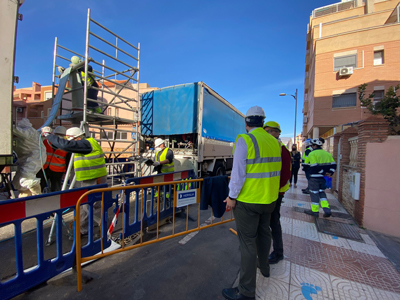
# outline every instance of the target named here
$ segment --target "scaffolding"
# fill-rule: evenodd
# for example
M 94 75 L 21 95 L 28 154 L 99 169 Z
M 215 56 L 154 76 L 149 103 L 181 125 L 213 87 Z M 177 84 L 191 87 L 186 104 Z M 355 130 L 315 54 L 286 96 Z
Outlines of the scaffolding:
M 141 167 L 137 166 L 127 158 L 139 156 L 140 126 L 141 115 L 140 110 L 139 77 L 140 55 L 140 43 L 136 46 L 130 43 L 107 28 L 91 18 L 91 12 L 88 8 L 86 32 L 86 40 L 84 54 L 69 49 L 59 44 L 56 37 L 54 48 L 52 86 L 52 96 L 53 100 L 60 81 L 61 75 L 57 75 L 58 72 L 62 73 L 66 66 L 71 63 L 70 56 L 78 56 L 83 62 L 75 66 L 76 70 L 72 81 L 77 80 L 78 84 L 70 83 L 65 89 L 59 110 L 59 114 L 52 124 L 81 127 L 85 132 L 86 136 L 90 136 L 99 142 L 104 152 L 109 176 L 113 185 L 116 178 L 122 181 L 128 177 L 141 175 Z M 86 78 L 91 75 L 99 87 L 88 86 L 88 79 L 82 80 L 81 72 L 87 73 Z M 96 89 L 98 94 L 97 99 L 88 98 L 88 89 Z M 96 103 L 99 108 L 94 112 L 91 103 Z M 92 67 L 92 72 L 88 71 Z M 72 168 L 70 163 L 69 170 Z

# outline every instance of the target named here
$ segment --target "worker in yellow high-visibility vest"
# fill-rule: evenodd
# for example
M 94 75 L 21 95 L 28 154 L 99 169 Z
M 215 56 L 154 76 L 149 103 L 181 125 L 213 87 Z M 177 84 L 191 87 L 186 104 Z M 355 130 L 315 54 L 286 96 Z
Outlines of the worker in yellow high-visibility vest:
M 46 133 L 47 139 L 53 146 L 64 151 L 74 153 L 74 169 L 78 188 L 81 187 L 91 186 L 108 182 L 107 181 L 107 172 L 104 155 L 102 149 L 96 140 L 90 137 L 86 138 L 83 130 L 77 127 L 71 127 L 66 132 L 66 140 L 55 135 Z M 85 234 L 88 232 L 86 226 L 89 212 L 87 205 L 83 205 L 81 211 L 81 234 Z M 101 221 L 97 214 L 98 210 L 94 205 L 94 214 L 93 219 L 99 226 Z
M 291 174 L 291 156 L 289 151 L 287 147 L 282 142 L 279 138 L 281 131 L 280 126 L 277 122 L 273 121 L 269 121 L 264 124 L 263 129 L 279 141 L 281 148 L 282 169 L 280 176 L 280 186 L 279 195 L 277 199 L 274 211 L 272 212 L 270 226 L 272 235 L 273 247 L 273 251 L 269 257 L 269 264 L 275 264 L 284 258 L 283 251 L 283 245 L 282 230 L 280 220 L 280 210 L 283 198 L 286 191 L 289 190 L 289 181 Z
M 238 135 L 233 152 L 233 166 L 229 188 L 229 195 L 225 200 L 227 209 L 233 209 L 240 246 L 241 255 L 240 278 L 238 287 L 225 289 L 221 292 L 226 299 L 255 299 L 256 285 L 257 261 L 258 256 L 260 270 L 264 277 L 268 277 L 270 273 L 268 259 L 271 243 L 270 221 L 280 189 L 281 155 L 281 148 L 279 142 L 262 128 L 265 117 L 264 109 L 255 105 L 247 111 L 245 122 L 247 133 Z
M 161 173 L 165 173 L 174 172 L 174 155 L 172 150 L 167 147 L 165 147 L 165 141 L 160 138 L 156 138 L 155 143 L 156 153 L 153 165 L 158 172 L 158 174 Z

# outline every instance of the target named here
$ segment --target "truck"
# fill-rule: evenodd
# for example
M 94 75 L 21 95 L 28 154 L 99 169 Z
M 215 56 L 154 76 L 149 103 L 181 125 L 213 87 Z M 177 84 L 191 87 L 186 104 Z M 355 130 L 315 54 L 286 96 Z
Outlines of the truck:
M 167 87 L 144 93 L 141 97 L 141 140 L 140 145 L 142 158 L 154 158 L 155 154 L 153 144 L 154 138 L 161 138 L 165 140 L 166 146 L 172 150 L 174 154 L 175 171 L 193 169 L 198 177 L 224 175 L 233 167 L 233 147 L 238 134 L 245 133 L 245 116 L 236 108 L 203 82 L 195 82 Z M 142 176 L 153 174 L 154 170 L 150 167 L 142 167 Z

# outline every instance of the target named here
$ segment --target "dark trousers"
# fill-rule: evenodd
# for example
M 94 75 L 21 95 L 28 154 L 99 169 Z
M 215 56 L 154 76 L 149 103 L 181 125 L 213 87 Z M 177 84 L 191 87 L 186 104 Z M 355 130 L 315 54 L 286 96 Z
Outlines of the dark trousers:
M 271 215 L 275 207 L 275 202 L 268 204 L 253 204 L 237 201 L 233 211 L 237 228 L 241 254 L 241 262 L 239 288 L 240 293 L 248 297 L 255 297 L 256 287 L 257 257 L 258 255 L 260 269 L 263 274 L 269 274 L 269 266 L 268 259 L 271 243 L 271 236 L 270 225 Z
M 299 167 L 293 167 L 293 164 L 292 167 L 291 175 L 290 179 L 290 183 L 292 183 L 292 179 L 294 176 L 294 184 L 297 184 L 298 177 Z
M 64 172 L 55 172 L 53 171 L 48 168 L 45 169 L 45 174 L 50 185 L 50 191 L 52 192 L 61 191 L 62 187 L 61 181 L 64 174 Z M 46 182 L 42 169 L 37 173 L 37 177 L 41 179 L 40 183 L 42 192 L 46 186 Z
M 319 204 L 322 207 L 325 213 L 331 213 L 331 212 L 325 191 L 326 187 L 326 182 L 324 178 L 322 177 L 310 177 L 309 182 L 310 195 L 311 201 L 311 205 L 314 212 L 318 212 Z
M 275 207 L 271 215 L 271 219 L 270 224 L 271 231 L 273 243 L 273 248 L 276 256 L 283 256 L 283 247 L 282 230 L 280 220 L 280 210 L 282 202 L 284 195 L 282 195 L 284 194 L 280 195 L 275 203 L 276 203 Z

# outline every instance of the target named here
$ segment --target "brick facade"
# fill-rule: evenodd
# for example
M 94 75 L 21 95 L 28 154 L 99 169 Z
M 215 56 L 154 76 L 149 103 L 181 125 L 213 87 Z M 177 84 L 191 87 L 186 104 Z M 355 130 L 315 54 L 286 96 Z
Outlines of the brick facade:
M 333 156 L 335 161 L 339 162 L 339 190 L 337 192 L 339 200 L 360 225 L 363 225 L 365 197 L 365 180 L 366 176 L 365 172 L 366 164 L 366 149 L 367 143 L 381 143 L 385 141 L 389 134 L 389 123 L 381 117 L 376 116 L 372 116 L 362 121 L 355 127 L 348 128 L 342 132 L 334 135 L 334 149 Z M 359 172 L 361 176 L 360 189 L 360 196 L 359 200 L 353 200 L 350 190 L 350 183 L 355 172 Z M 351 147 L 349 141 L 349 139 L 358 135 L 358 149 L 357 166 L 353 167 L 349 165 L 350 161 L 350 153 Z M 340 162 L 338 159 L 338 149 L 339 139 L 340 141 L 340 151 L 341 157 Z M 333 179 L 333 189 L 336 189 L 336 176 Z

